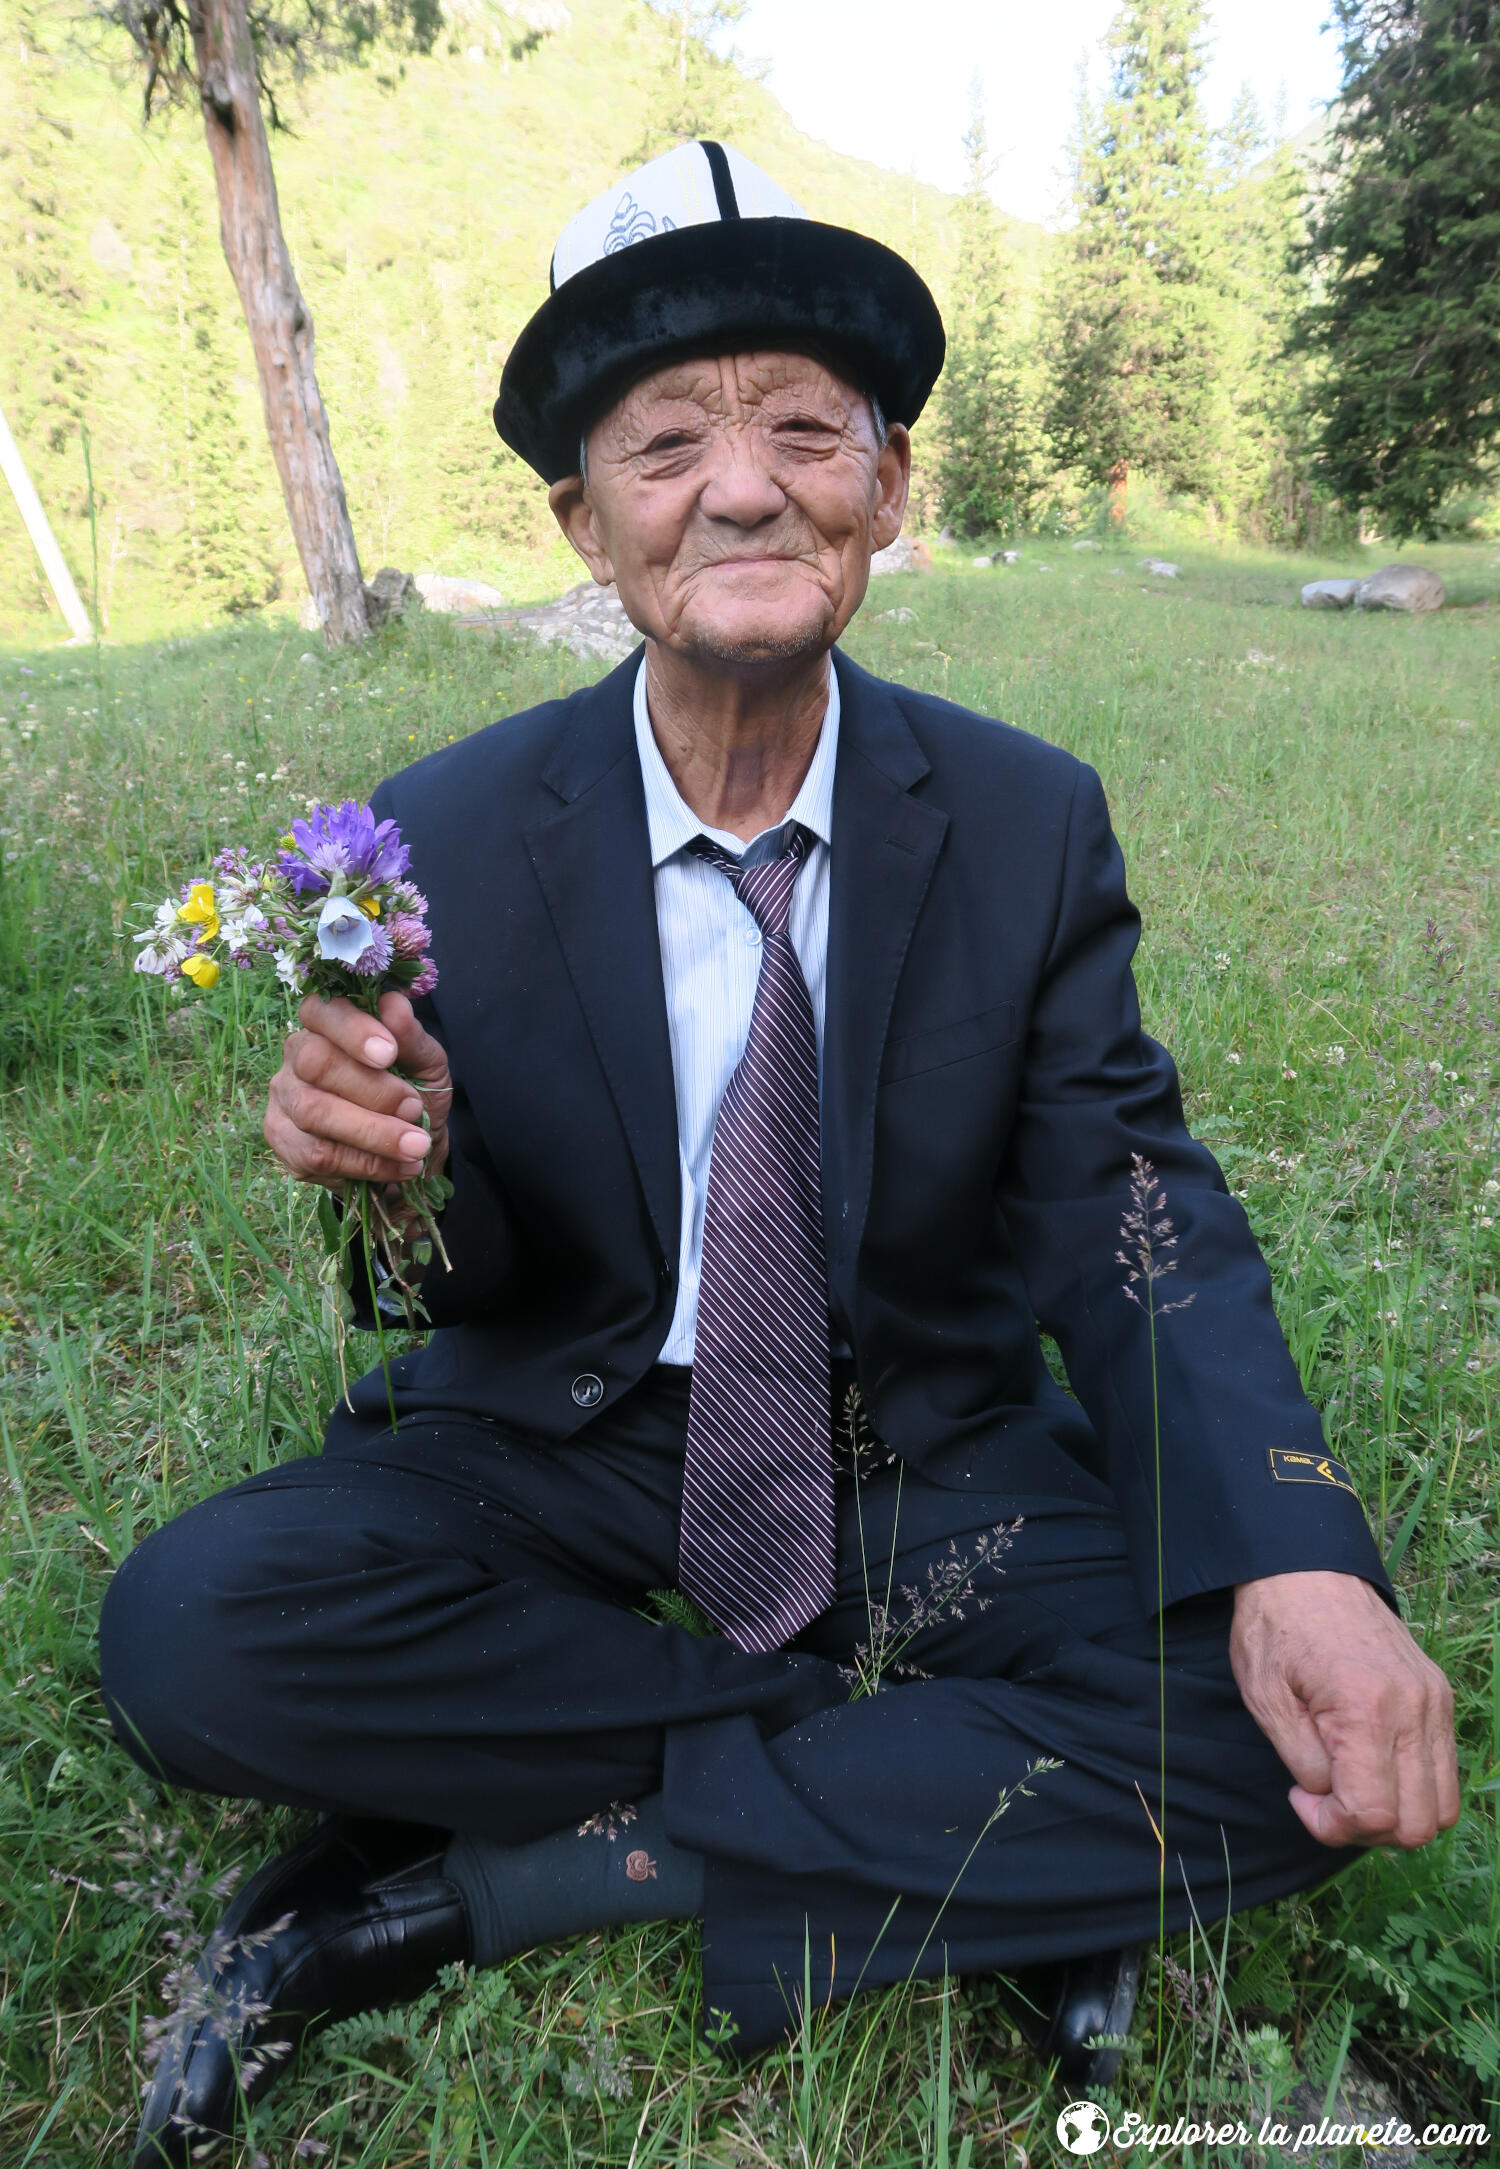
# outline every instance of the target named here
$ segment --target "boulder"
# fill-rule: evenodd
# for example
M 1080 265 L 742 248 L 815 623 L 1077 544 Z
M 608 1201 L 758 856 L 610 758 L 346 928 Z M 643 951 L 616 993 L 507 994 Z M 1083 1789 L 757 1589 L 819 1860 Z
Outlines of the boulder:
M 1317 580 L 1303 585 L 1300 594 L 1301 605 L 1306 608 L 1324 610 L 1330 609 L 1341 610 L 1351 606 L 1361 582 L 1354 578 L 1334 578 Z
M 1073 551 L 1077 552 L 1098 551 L 1102 549 L 1102 545 L 1099 541 L 1091 539 L 1079 539 L 1072 544 Z
M 996 560 L 991 554 L 980 554 L 972 557 L 970 561 L 971 565 L 976 568 L 987 568 L 992 567 Z
M 1445 599 L 1443 586 L 1438 576 L 1427 568 L 1398 561 L 1384 567 L 1360 583 L 1354 596 L 1354 607 L 1363 610 L 1390 610 L 1413 614 L 1423 614 L 1441 609 Z
M 1156 557 L 1149 557 L 1142 561 L 1143 568 L 1153 575 L 1160 578 L 1175 578 L 1179 576 L 1179 568 L 1172 562 Z
M 926 543 L 900 534 L 890 546 L 873 554 L 870 563 L 870 576 L 930 570 L 932 561 L 930 548 Z
M 441 613 L 479 610 L 504 606 L 506 598 L 500 590 L 480 580 L 426 572 L 415 575 L 416 587 L 425 608 Z
M 999 553 L 999 562 L 1008 565 L 1019 563 L 1021 559 L 1021 553 L 1017 550 L 1006 550 Z
M 561 644 L 580 657 L 600 659 L 611 664 L 621 661 L 638 645 L 639 635 L 626 615 L 615 588 L 584 581 L 550 604 L 532 607 L 457 613 L 456 622 L 465 629 L 522 633 L 548 644 Z
M 366 583 L 366 601 L 371 624 L 377 626 L 403 614 L 409 609 L 422 607 L 422 599 L 414 577 L 393 567 L 385 567 L 378 571 L 373 580 Z

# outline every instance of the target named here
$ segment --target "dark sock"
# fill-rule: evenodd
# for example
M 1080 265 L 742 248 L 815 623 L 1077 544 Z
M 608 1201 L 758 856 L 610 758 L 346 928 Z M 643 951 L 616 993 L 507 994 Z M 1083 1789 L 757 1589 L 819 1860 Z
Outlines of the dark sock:
M 629 1807 L 616 1806 L 585 1824 L 514 1848 L 458 1834 L 449 1843 L 443 1870 L 464 1894 L 472 1926 L 476 1967 L 494 1966 L 538 1945 L 626 1923 L 693 1918 L 701 1912 L 704 1880 L 703 1856 L 675 1846 L 666 1834 L 660 1793 Z

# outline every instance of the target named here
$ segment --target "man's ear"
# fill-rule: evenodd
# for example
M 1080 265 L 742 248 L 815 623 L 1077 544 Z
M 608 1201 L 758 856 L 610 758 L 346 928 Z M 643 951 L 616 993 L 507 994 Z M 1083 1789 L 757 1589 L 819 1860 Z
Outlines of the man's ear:
M 599 531 L 587 487 L 581 475 L 575 474 L 556 481 L 549 489 L 549 505 L 563 533 L 587 567 L 598 584 L 609 585 L 614 578 L 612 563 Z
M 900 532 L 908 497 L 911 461 L 911 442 L 909 433 L 903 425 L 891 423 L 886 444 L 880 451 L 876 479 L 877 495 L 871 530 L 872 547 L 876 550 L 889 546 Z

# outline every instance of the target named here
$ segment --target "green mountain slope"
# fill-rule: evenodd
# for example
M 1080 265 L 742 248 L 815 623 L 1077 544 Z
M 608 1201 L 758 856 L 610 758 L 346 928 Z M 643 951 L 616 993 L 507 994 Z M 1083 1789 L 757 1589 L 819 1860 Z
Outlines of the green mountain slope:
M 383 562 L 488 577 L 517 597 L 555 590 L 571 574 L 537 483 L 497 442 L 488 411 L 513 336 L 545 292 L 551 245 L 564 219 L 639 155 L 671 106 L 674 30 L 649 6 L 582 0 L 531 12 L 558 25 L 529 56 L 513 58 L 515 19 L 471 0 L 441 52 L 411 65 L 394 91 L 369 70 L 318 80 L 286 100 L 293 132 L 273 144 L 284 222 L 318 333 L 318 367 L 367 575 Z M 120 47 L 84 46 L 71 7 L 0 3 L 0 397 L 82 590 L 91 584 L 91 543 L 80 426 L 93 443 L 101 611 L 115 636 L 199 625 L 230 610 L 304 592 L 264 434 L 248 344 L 219 246 L 211 170 L 195 113 L 140 124 L 138 86 Z M 800 134 L 761 85 L 718 72 L 723 129 L 819 216 L 858 225 L 914 257 L 941 294 L 949 277 L 951 197 L 833 152 Z M 62 628 L 7 492 L 0 499 L 0 639 Z M 1037 231 L 1017 226 L 1012 239 L 1024 251 Z

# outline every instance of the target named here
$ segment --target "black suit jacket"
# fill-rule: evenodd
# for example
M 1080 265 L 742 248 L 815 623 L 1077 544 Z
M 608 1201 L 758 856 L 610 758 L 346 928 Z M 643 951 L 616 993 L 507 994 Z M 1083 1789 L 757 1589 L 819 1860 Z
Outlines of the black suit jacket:
M 834 795 L 823 1119 L 824 1204 L 831 1306 L 852 1347 L 871 1422 L 892 1448 L 940 1483 L 963 1485 L 986 1442 L 1056 1439 L 1108 1477 L 1124 1519 L 1143 1599 L 1157 1605 L 1157 1497 L 1166 1603 L 1275 1571 L 1324 1566 L 1385 1580 L 1357 1499 L 1339 1483 L 1274 1316 L 1266 1265 L 1213 1157 L 1187 1134 L 1172 1061 L 1142 1030 L 1130 964 L 1140 931 L 1098 776 L 1086 764 L 1019 730 L 873 677 L 836 653 L 843 708 Z M 399 1407 L 499 1420 L 562 1442 L 621 1395 L 657 1360 L 672 1317 L 678 1276 L 679 1184 L 674 1088 L 642 783 L 632 726 L 633 657 L 594 687 L 503 721 L 418 763 L 378 788 L 376 812 L 397 818 L 428 900 L 441 981 L 423 1016 L 447 1046 L 457 1088 L 445 1236 L 453 1271 L 429 1270 L 423 1292 L 435 1327 L 426 1348 L 395 1366 Z M 1160 1483 L 1150 1329 L 1117 1260 L 1135 1153 L 1154 1163 L 1179 1241 L 1163 1297 L 1193 1303 L 1156 1319 Z M 1053 1384 L 1039 1348 L 1038 1321 L 1059 1343 L 1077 1401 Z M 378 1371 L 356 1397 L 375 1422 L 387 1406 Z

